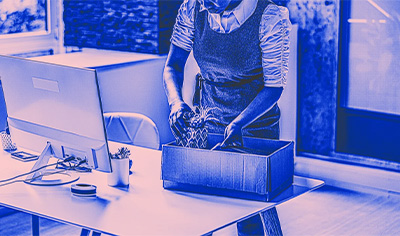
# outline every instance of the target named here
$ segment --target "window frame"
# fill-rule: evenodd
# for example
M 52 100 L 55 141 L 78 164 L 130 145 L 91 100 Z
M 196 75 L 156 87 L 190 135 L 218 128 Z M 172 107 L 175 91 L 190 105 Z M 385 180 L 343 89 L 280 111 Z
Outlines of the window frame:
M 373 165 L 394 167 L 398 169 L 400 162 L 400 148 L 398 147 L 400 140 L 400 115 L 386 113 L 347 107 L 349 88 L 349 56 L 349 51 L 350 27 L 347 20 L 350 18 L 351 6 L 351 0 L 346 1 L 340 1 L 339 39 L 338 82 L 338 90 L 336 129 L 336 140 L 335 151 L 338 157 L 349 159 L 356 159 L 363 164 L 368 163 L 374 163 Z M 349 155 L 361 156 L 364 158 L 349 158 Z
M 47 5 L 48 14 L 47 15 L 47 28 L 46 32 L 39 32 L 19 33 L 7 35 L 0 35 L 0 54 L 11 55 L 26 54 L 38 52 L 43 51 L 50 51 L 53 53 L 58 53 L 62 51 L 63 45 L 63 37 L 62 6 L 62 0 L 48 0 Z

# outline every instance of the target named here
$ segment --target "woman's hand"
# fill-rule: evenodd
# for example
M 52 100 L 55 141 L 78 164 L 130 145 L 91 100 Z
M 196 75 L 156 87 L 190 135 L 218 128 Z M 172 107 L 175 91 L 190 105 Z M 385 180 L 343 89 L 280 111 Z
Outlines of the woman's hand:
M 230 123 L 226 128 L 224 134 L 224 140 L 221 145 L 221 148 L 232 147 L 242 147 L 243 145 L 242 131 L 242 127 L 234 123 Z
M 243 147 L 242 133 L 242 129 L 246 127 L 264 114 L 273 107 L 280 97 L 283 87 L 264 87 L 257 95 L 249 105 L 235 118 L 226 128 L 224 133 L 225 139 L 221 146 L 221 147 L 236 146 Z
M 171 111 L 169 117 L 169 121 L 171 128 L 175 134 L 181 136 L 186 130 L 188 128 L 189 120 L 194 114 L 191 108 L 184 102 L 177 102 L 171 105 Z

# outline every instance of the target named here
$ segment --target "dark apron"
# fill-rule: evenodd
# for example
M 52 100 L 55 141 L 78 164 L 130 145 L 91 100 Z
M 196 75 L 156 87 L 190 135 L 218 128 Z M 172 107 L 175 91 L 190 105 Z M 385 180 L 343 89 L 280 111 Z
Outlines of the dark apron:
M 235 84 L 227 83 L 223 84 L 217 83 L 204 79 L 200 74 L 196 74 L 196 87 L 193 99 L 193 105 L 205 108 L 208 107 L 217 107 L 220 109 L 214 111 L 214 116 L 220 121 L 216 122 L 214 121 L 206 123 L 210 133 L 218 133 L 223 134 L 226 127 L 239 114 L 243 111 L 259 92 L 261 86 L 256 86 L 260 83 L 255 82 L 244 84 Z M 269 111 L 244 129 L 242 135 L 249 136 L 275 139 L 279 139 L 279 125 L 280 111 L 278 106 L 274 105 Z
M 264 87 L 262 61 L 262 55 L 260 47 L 259 34 L 259 28 L 263 12 L 270 2 L 262 0 L 259 0 L 256 8 L 253 14 L 237 29 L 229 33 L 218 33 L 211 29 L 208 23 L 208 15 L 207 11 L 203 11 L 199 12 L 199 4 L 196 0 L 194 28 L 195 26 L 195 30 L 193 50 L 194 57 L 201 71 L 201 75 L 196 76 L 196 88 L 195 92 L 194 103 L 202 107 L 216 107 L 220 109 L 215 110 L 214 117 L 218 119 L 218 122 L 210 122 L 207 124 L 209 132 L 223 134 L 226 127 L 246 108 Z M 250 136 L 279 139 L 279 124 L 280 112 L 278 106 L 274 105 L 271 109 L 243 130 L 243 135 Z

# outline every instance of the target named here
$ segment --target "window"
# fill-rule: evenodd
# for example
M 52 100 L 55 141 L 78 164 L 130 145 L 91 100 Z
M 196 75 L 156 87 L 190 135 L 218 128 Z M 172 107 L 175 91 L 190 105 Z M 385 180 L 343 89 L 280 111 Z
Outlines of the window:
M 11 55 L 30 55 L 37 55 L 41 52 L 45 54 L 47 52 L 53 52 L 57 53 L 62 46 L 62 37 L 61 32 L 62 16 L 61 14 L 62 0 L 20 0 L 16 1 L 12 0 L 0 0 L 0 53 Z
M 393 162 L 400 162 L 400 39 L 400 3 L 396 0 L 351 0 L 341 2 L 341 23 L 339 73 L 339 99 L 337 129 L 337 139 L 336 151 L 340 152 L 372 157 Z
M 27 1 L 27 0 L 18 1 L 2 0 L 0 3 L 0 38 L 21 37 L 29 35 L 35 35 L 48 34 L 49 32 L 50 21 L 49 8 L 50 4 L 47 3 L 47 0 Z

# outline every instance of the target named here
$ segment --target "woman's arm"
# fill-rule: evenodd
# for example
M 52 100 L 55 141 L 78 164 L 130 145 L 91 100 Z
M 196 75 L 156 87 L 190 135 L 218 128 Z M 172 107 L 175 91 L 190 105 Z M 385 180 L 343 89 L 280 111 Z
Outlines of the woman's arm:
M 171 44 L 169 52 L 164 69 L 163 73 L 163 77 L 164 87 L 168 100 L 171 112 L 170 113 L 169 120 L 171 127 L 176 134 L 183 133 L 187 126 L 185 120 L 192 111 L 190 107 L 183 101 L 182 94 L 182 89 L 184 77 L 184 70 L 185 64 L 190 52 L 187 51 L 173 44 Z
M 242 129 L 246 127 L 268 111 L 279 100 L 286 82 L 286 77 L 288 69 L 289 49 L 289 33 L 291 29 L 291 25 L 287 8 L 277 6 L 271 3 L 265 10 L 260 25 L 260 46 L 262 53 L 262 62 L 265 86 L 250 104 L 244 109 L 242 113 L 229 124 L 225 131 L 225 140 L 222 146 L 235 145 L 242 145 Z
M 184 115 L 191 111 L 188 105 L 183 102 L 182 95 L 182 87 L 184 78 L 183 73 L 185 64 L 189 54 L 192 49 L 194 37 L 194 9 L 196 0 L 184 0 L 179 9 L 171 38 L 171 43 L 169 52 L 163 74 L 164 86 L 168 101 L 171 110 L 169 120 L 171 127 L 175 134 L 181 134 L 186 127 Z
M 163 79 L 165 91 L 168 99 L 168 102 L 170 106 L 177 102 L 183 102 L 182 95 L 182 88 L 184 77 L 183 72 L 184 74 L 184 68 L 185 64 L 190 52 L 186 51 L 183 49 L 173 44 L 171 44 L 169 52 L 163 72 Z

